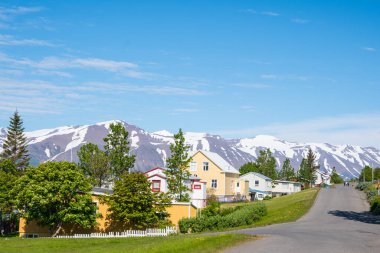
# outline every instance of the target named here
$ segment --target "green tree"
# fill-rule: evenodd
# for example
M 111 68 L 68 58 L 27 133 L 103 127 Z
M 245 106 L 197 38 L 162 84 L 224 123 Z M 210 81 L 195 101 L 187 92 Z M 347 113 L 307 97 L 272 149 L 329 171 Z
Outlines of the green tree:
M 306 166 L 308 178 L 306 179 L 310 180 L 310 188 L 314 183 L 316 179 L 316 172 L 319 168 L 319 165 L 316 164 L 316 156 L 311 149 L 310 147 L 306 158 Z
M 287 158 L 284 162 L 281 170 L 280 170 L 278 175 L 279 179 L 286 180 L 290 180 L 294 178 L 295 178 L 295 173 L 294 169 L 291 164 L 289 159 Z
M 81 168 L 84 174 L 90 178 L 94 186 L 99 186 L 100 188 L 103 184 L 108 182 L 110 178 L 110 166 L 108 158 L 105 152 L 99 149 L 97 145 L 90 143 L 83 145 L 77 153 L 79 160 L 78 166 Z
M 331 180 L 330 178 L 331 183 L 338 184 L 342 184 L 344 181 L 339 175 L 336 171 L 335 166 L 332 171 L 331 178 Z
M 272 153 L 269 148 L 265 150 L 260 150 L 259 155 L 256 161 L 256 166 L 258 167 L 259 173 L 260 173 L 272 179 L 276 179 L 277 177 L 276 165 L 276 161 L 274 157 L 273 158 Z
M 170 144 L 171 156 L 166 160 L 167 164 L 167 169 L 165 173 L 167 177 L 167 181 L 169 193 L 175 200 L 181 202 L 185 202 L 189 201 L 189 188 L 184 184 L 184 180 L 188 179 L 190 176 L 188 169 L 191 158 L 188 155 L 189 146 L 185 144 L 185 139 L 181 128 L 178 133 L 174 135 L 174 143 Z
M 367 181 L 367 182 L 372 180 L 372 173 L 373 175 L 373 179 L 375 180 L 379 180 L 380 178 L 380 168 L 376 168 L 376 169 L 371 168 L 370 166 L 365 166 L 362 170 L 360 175 L 359 177 L 359 181 Z M 374 170 L 372 172 L 372 169 Z
M 150 183 L 145 175 L 137 172 L 127 173 L 122 175 L 120 179 L 115 181 L 112 195 L 105 197 L 104 201 L 109 205 L 107 220 L 111 221 L 111 228 L 114 221 L 119 225 L 121 225 L 123 229 L 140 229 L 158 226 L 159 220 L 159 214 L 165 213 L 165 206 L 170 205 L 170 200 L 167 195 L 161 192 L 152 192 Z
M 110 126 L 110 133 L 104 138 L 104 142 L 106 143 L 104 147 L 105 151 L 110 163 L 110 167 L 112 174 L 115 178 L 120 178 L 121 175 L 126 172 L 130 172 L 130 169 L 133 168 L 135 161 L 135 156 L 129 154 L 130 150 L 128 138 L 128 133 L 122 123 L 115 123 L 117 124 L 112 123 Z
M 303 158 L 300 165 L 299 169 L 297 173 L 297 177 L 299 181 L 305 183 L 306 186 L 306 182 L 308 185 L 310 181 L 309 180 L 310 176 L 309 174 L 309 170 L 307 169 L 306 160 L 307 159 Z
M 276 165 L 276 161 L 271 152 L 269 148 L 265 150 L 261 150 L 259 151 L 259 155 L 255 162 L 249 162 L 240 167 L 240 172 L 241 174 L 245 174 L 251 172 L 255 172 L 260 173 L 272 179 L 276 179 L 277 177 Z
M 58 235 L 64 224 L 71 225 L 75 225 L 85 228 L 92 228 L 96 223 L 96 206 L 92 204 L 92 200 L 90 192 L 92 187 L 89 181 L 77 167 L 74 163 L 66 162 L 48 162 L 39 165 L 37 168 L 28 168 L 23 176 L 18 179 L 15 186 L 12 191 L 14 198 L 16 207 L 20 210 L 20 214 L 28 221 L 35 220 L 40 226 L 48 226 L 53 237 Z
M 29 165 L 30 156 L 29 158 L 26 142 L 26 138 L 24 134 L 23 122 L 17 110 L 10 119 L 10 124 L 7 130 L 7 136 L 3 144 L 3 151 L 1 155 L 2 158 L 11 160 L 16 166 L 19 171 L 24 171 Z
M 241 166 L 239 170 L 242 175 L 246 174 L 250 172 L 255 172 L 260 173 L 259 170 L 259 169 L 256 164 L 257 163 L 251 162 L 249 162 Z

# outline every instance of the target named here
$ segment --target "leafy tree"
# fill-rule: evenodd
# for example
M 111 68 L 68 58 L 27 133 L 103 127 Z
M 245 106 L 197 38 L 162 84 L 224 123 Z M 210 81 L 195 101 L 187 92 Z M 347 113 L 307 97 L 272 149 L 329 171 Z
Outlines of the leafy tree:
M 29 158 L 26 142 L 26 138 L 24 134 L 23 122 L 17 110 L 10 119 L 10 124 L 7 130 L 7 135 L 6 139 L 3 144 L 3 151 L 1 155 L 2 158 L 11 160 L 16 166 L 19 171 L 23 171 L 29 164 L 30 156 Z
M 107 183 L 110 177 L 110 167 L 108 158 L 105 152 L 99 149 L 97 145 L 90 143 L 83 145 L 77 153 L 79 160 L 78 166 L 81 168 L 85 175 L 90 178 L 94 186 L 98 186 L 100 187 L 105 183 Z
M 259 169 L 256 164 L 257 163 L 251 162 L 249 162 L 245 164 L 240 167 L 240 172 L 242 175 L 246 174 L 250 172 L 258 172 L 259 174 Z
M 167 177 L 167 181 L 169 193 L 177 201 L 181 202 L 185 202 L 189 201 L 189 188 L 185 185 L 183 183 L 184 180 L 189 178 L 190 176 L 188 169 L 191 158 L 188 157 L 188 151 L 190 147 L 185 144 L 185 139 L 181 128 L 178 133 L 174 135 L 174 143 L 170 144 L 171 156 L 166 160 L 168 169 L 165 172 Z
M 289 159 L 287 158 L 284 162 L 282 168 L 279 173 L 279 179 L 286 180 L 290 180 L 294 178 L 295 176 L 294 168 L 292 166 Z
M 330 181 L 335 184 L 342 184 L 344 181 L 339 175 L 336 171 L 335 166 L 332 171 L 331 178 L 331 180 Z
M 40 226 L 48 226 L 54 238 L 57 234 L 58 235 L 64 224 L 75 225 L 85 228 L 90 228 L 96 224 L 96 208 L 92 203 L 90 192 L 92 187 L 89 181 L 77 167 L 74 163 L 66 162 L 47 162 L 39 165 L 37 168 L 28 168 L 23 176 L 18 179 L 12 193 L 14 197 L 16 207 L 20 210 L 22 216 L 28 221 L 35 220 Z
M 271 152 L 269 148 L 265 150 L 260 150 L 259 155 L 257 159 L 253 164 L 253 162 L 249 162 L 240 168 L 240 173 L 245 174 L 249 172 L 257 172 L 262 174 L 272 179 L 276 179 L 277 177 L 276 165 L 276 161 Z
M 373 172 L 372 171 L 372 168 L 369 166 L 365 166 L 362 170 L 360 175 L 359 177 L 359 181 L 367 181 L 367 182 L 372 180 L 372 174 L 373 173 L 373 179 L 376 180 L 380 179 L 380 168 L 373 169 Z
M 106 144 L 104 147 L 106 154 L 109 159 L 111 171 L 115 178 L 119 178 L 125 172 L 130 172 L 130 169 L 133 168 L 135 160 L 135 156 L 129 154 L 130 150 L 128 138 L 128 133 L 122 123 L 115 123 L 117 124 L 112 123 L 110 126 L 111 132 L 103 139 Z
M 150 183 L 144 174 L 136 172 L 131 173 L 126 173 L 122 175 L 120 179 L 115 181 L 115 185 L 113 189 L 113 194 L 104 198 L 104 200 L 109 206 L 107 219 L 120 225 L 124 228 L 141 229 L 157 226 L 159 219 L 159 214 L 165 212 L 165 206 L 170 204 L 170 200 L 167 195 L 161 192 L 152 192 Z

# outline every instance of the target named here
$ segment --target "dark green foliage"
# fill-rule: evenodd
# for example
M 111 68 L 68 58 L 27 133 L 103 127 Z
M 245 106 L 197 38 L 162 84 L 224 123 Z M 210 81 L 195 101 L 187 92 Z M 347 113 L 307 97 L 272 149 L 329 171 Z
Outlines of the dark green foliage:
M 98 146 L 89 142 L 88 144 L 83 145 L 77 153 L 79 160 L 78 166 L 84 173 L 87 176 L 91 179 L 93 185 L 101 187 L 101 186 L 109 181 L 111 175 L 109 159 L 104 151 L 100 150 Z
M 364 191 L 370 188 L 372 184 L 369 182 L 359 182 L 356 187 L 356 189 L 361 190 L 359 191 Z
M 217 201 L 210 201 L 205 208 L 201 210 L 202 216 L 206 216 L 210 217 L 219 214 L 220 210 L 220 203 Z
M 314 153 L 313 153 L 311 149 L 309 149 L 308 152 L 307 157 L 302 160 L 300 167 L 297 174 L 298 180 L 302 182 L 307 186 L 311 187 L 314 183 L 316 179 L 316 171 L 319 167 L 316 163 L 316 157 Z
M 3 144 L 3 151 L 0 158 L 12 160 L 11 161 L 15 164 L 18 171 L 22 171 L 29 166 L 29 161 L 30 159 L 28 153 L 26 142 L 26 138 L 24 134 L 23 122 L 17 110 L 10 119 L 10 124 L 7 130 L 7 135 L 6 139 Z
M 166 212 L 164 207 L 170 205 L 170 200 L 163 192 L 156 193 L 151 191 L 150 183 L 144 174 L 135 172 L 131 173 L 126 173 L 122 175 L 120 179 L 115 181 L 115 185 L 113 189 L 113 194 L 105 198 L 104 200 L 109 206 L 110 215 L 106 218 L 111 222 L 110 225 L 112 229 L 114 221 L 117 223 L 116 227 L 120 228 L 120 224 L 123 229 L 140 229 L 153 227 L 157 227 L 159 223 L 159 214 Z
M 380 196 L 376 196 L 371 200 L 370 205 L 371 205 L 370 210 L 371 212 L 377 215 L 380 215 Z
M 269 148 L 265 150 L 260 150 L 259 155 L 257 159 L 254 163 L 250 162 L 244 165 L 240 168 L 240 172 L 241 174 L 245 174 L 251 172 L 257 172 L 262 174 L 272 179 L 276 179 L 277 178 L 276 165 L 276 161 L 271 152 Z
M 128 138 L 128 133 L 122 123 L 113 124 L 113 122 L 110 126 L 110 133 L 104 138 L 104 142 L 106 143 L 104 147 L 105 151 L 110 163 L 110 167 L 112 174 L 115 178 L 120 178 L 120 176 L 126 172 L 130 172 L 130 169 L 133 168 L 135 160 L 135 156 L 129 154 L 130 150 Z
M 331 183 L 337 184 L 341 184 L 345 181 L 337 174 L 335 167 L 334 166 L 331 176 L 331 180 L 330 178 Z
M 279 172 L 278 174 L 278 178 L 282 180 L 290 180 L 295 178 L 295 174 L 294 169 L 291 164 L 289 159 L 287 158 L 284 162 L 282 168 Z
M 240 167 L 240 171 L 241 175 L 247 174 L 247 173 L 251 172 L 255 172 L 260 173 L 258 168 L 255 162 L 249 162 L 245 164 Z
M 214 216 L 203 216 L 195 218 L 187 218 L 179 220 L 179 228 L 181 233 L 210 231 L 242 226 L 246 225 L 250 225 L 257 221 L 267 214 L 266 206 L 262 203 L 256 203 L 254 204 L 249 204 L 238 208 L 234 208 L 233 207 L 234 211 L 229 210 L 224 213 L 218 214 Z
M 188 157 L 189 146 L 185 144 L 185 139 L 181 128 L 178 133 L 174 135 L 174 143 L 170 145 L 171 155 L 166 161 L 167 163 L 167 169 L 165 173 L 167 177 L 167 181 L 169 193 L 176 201 L 183 202 L 189 202 L 189 193 L 190 189 L 185 185 L 183 184 L 184 180 L 188 179 L 190 175 L 188 169 L 191 158 Z
M 359 177 L 359 181 L 372 181 L 372 174 L 373 172 L 373 180 L 380 180 L 380 168 L 376 168 L 372 170 L 373 169 L 369 166 L 366 166 L 362 169 L 361 173 Z
M 13 199 L 10 193 L 10 192 L 14 186 L 17 179 L 17 178 L 14 174 L 10 172 L 6 172 L 2 170 L 0 170 L 0 213 L 4 214 L 8 214 L 12 212 L 13 211 L 13 207 L 12 202 Z
M 39 165 L 37 168 L 28 168 L 23 176 L 18 179 L 15 186 L 12 191 L 15 201 L 15 205 L 20 211 L 21 216 L 28 221 L 35 220 L 40 225 L 49 227 L 53 237 L 58 234 L 64 224 L 76 225 L 85 228 L 90 228 L 96 224 L 96 218 L 95 214 L 96 208 L 93 204 L 90 192 L 92 187 L 89 181 L 81 172 L 74 163 L 66 162 L 47 162 Z

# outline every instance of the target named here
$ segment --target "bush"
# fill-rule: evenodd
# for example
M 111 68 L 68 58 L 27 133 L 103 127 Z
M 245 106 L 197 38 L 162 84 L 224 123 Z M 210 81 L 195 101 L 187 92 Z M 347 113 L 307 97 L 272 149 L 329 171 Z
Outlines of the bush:
M 372 183 L 368 182 L 361 182 L 356 186 L 356 190 L 357 189 L 361 191 L 367 190 L 370 186 L 371 188 Z
M 245 225 L 249 225 L 258 220 L 262 217 L 267 214 L 266 206 L 262 203 L 253 204 L 247 205 L 245 206 L 232 208 L 228 208 L 228 211 L 223 211 L 219 214 L 214 216 L 203 216 L 195 218 L 187 218 L 179 220 L 179 226 L 181 233 L 195 232 L 199 232 L 217 230 L 223 229 L 229 227 L 236 227 Z
M 376 196 L 372 198 L 370 211 L 374 213 L 375 214 L 380 215 L 380 196 Z
M 367 193 L 367 200 L 371 203 L 373 199 L 373 198 L 377 196 L 377 190 L 369 190 Z
M 265 196 L 263 200 L 270 200 L 272 197 L 270 195 L 266 195 L 268 196 Z

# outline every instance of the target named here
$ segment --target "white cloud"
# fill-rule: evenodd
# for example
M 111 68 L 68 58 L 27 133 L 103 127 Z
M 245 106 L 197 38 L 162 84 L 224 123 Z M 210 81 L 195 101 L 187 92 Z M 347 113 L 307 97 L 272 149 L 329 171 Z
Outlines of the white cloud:
M 267 74 L 263 74 L 259 77 L 263 79 L 280 80 L 291 80 L 306 81 L 310 79 L 310 77 L 298 75 L 290 74 L 283 75 Z
M 0 34 L 0 45 L 13 46 L 47 46 L 51 47 L 56 46 L 51 43 L 47 41 L 43 40 L 33 39 L 15 39 L 13 36 L 9 35 L 4 35 Z
M 269 11 L 268 11 L 261 12 L 262 15 L 271 16 L 275 17 L 273 16 L 279 16 L 280 14 L 275 12 Z
M 369 52 L 374 52 L 377 50 L 375 48 L 371 47 L 363 47 L 362 49 Z
M 270 85 L 261 83 L 239 83 L 237 84 L 233 84 L 233 86 L 242 88 L 255 89 L 261 89 L 270 88 Z
M 247 111 L 248 112 L 252 112 L 256 110 L 256 107 L 251 105 L 244 105 L 240 107 L 241 109 Z
M 291 22 L 299 24 L 306 24 L 310 22 L 310 20 L 297 18 L 293 18 L 295 19 L 291 19 Z
M 265 134 L 272 135 L 285 140 L 303 142 L 319 142 L 335 144 L 345 144 L 380 147 L 380 113 L 374 113 L 372 114 L 362 114 L 342 115 L 334 117 L 330 117 L 318 118 L 291 123 L 277 123 L 249 128 L 230 130 L 225 130 L 217 131 L 217 134 L 232 138 L 241 137 L 253 136 L 261 134 Z
M 0 7 L 0 20 L 8 20 L 17 15 L 21 15 L 39 12 L 44 9 L 41 7 L 29 7 L 19 6 L 17 7 L 12 7 L 8 8 L 4 7 Z

